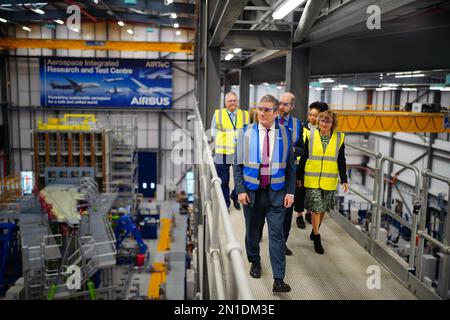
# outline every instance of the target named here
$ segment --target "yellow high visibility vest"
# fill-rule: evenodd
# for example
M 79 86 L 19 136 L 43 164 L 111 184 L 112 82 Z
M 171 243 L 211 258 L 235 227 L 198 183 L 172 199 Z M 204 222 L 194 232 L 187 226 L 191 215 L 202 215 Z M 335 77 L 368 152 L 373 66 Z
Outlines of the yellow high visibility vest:
M 302 135 L 303 143 L 307 142 L 306 141 L 306 137 L 309 135 L 310 131 L 309 129 L 304 126 L 303 125 L 303 130 Z M 297 159 L 297 163 L 299 163 L 301 158 L 301 156 L 298 156 Z
M 337 189 L 339 174 L 337 161 L 340 148 L 344 142 L 345 135 L 343 133 L 333 132 L 329 143 L 324 153 L 319 131 L 314 129 L 310 132 L 309 141 L 309 153 L 305 168 L 304 186 L 307 188 L 319 188 L 325 190 L 333 191 Z
M 239 109 L 236 110 L 236 117 L 233 124 L 230 117 L 226 108 L 225 108 L 215 110 L 215 118 L 217 129 L 215 140 L 215 154 L 224 154 L 229 155 L 234 154 L 235 150 L 236 142 L 239 130 L 249 123 L 249 116 L 248 111 L 246 111 Z

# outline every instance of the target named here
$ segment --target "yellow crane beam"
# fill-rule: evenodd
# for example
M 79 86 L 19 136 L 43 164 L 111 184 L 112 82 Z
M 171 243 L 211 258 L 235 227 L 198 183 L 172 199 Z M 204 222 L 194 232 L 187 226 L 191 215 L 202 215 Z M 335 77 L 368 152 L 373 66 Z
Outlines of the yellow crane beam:
M 414 132 L 450 133 L 450 128 L 445 128 L 445 121 L 450 115 L 446 113 L 425 113 L 405 112 L 383 111 L 361 111 L 339 110 L 333 110 L 337 115 L 338 125 L 337 130 L 341 132 Z
M 38 48 L 55 49 L 80 50 L 106 50 L 129 51 L 146 51 L 169 52 L 178 52 L 192 54 L 195 45 L 191 42 L 146 42 L 124 41 L 99 41 L 77 40 L 62 40 L 40 39 L 24 39 L 0 38 L 0 48 L 5 49 L 10 49 L 27 48 L 34 49 Z

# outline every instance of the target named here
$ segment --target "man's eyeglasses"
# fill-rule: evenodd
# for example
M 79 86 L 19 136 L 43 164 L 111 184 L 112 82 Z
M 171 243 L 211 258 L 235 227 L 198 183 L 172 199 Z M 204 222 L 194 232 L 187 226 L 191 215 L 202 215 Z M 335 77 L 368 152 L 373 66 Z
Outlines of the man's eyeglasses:
M 270 108 L 259 106 L 257 108 L 258 112 L 266 112 L 275 111 L 275 108 Z

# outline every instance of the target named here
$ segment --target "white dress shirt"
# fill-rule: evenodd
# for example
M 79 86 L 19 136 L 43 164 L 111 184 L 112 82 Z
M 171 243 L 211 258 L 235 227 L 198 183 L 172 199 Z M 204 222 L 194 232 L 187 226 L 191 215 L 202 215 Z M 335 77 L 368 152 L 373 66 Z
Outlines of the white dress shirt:
M 259 135 L 260 156 L 260 157 L 262 163 L 263 155 L 264 142 L 266 134 L 266 128 L 262 125 L 258 123 Z M 269 148 L 270 146 L 269 155 L 269 160 L 271 163 L 272 159 L 272 155 L 274 146 L 275 136 L 275 124 L 274 122 L 270 129 L 269 134 Z
M 263 151 L 264 141 L 266 133 L 266 128 L 259 123 L 258 124 L 259 136 L 260 156 L 261 162 L 262 164 L 263 155 Z M 269 157 L 269 162 L 273 161 L 272 160 L 273 151 L 275 142 L 275 124 L 274 122 L 270 129 L 269 134 L 269 142 L 270 146 Z M 293 197 L 295 196 L 292 194 L 286 194 Z

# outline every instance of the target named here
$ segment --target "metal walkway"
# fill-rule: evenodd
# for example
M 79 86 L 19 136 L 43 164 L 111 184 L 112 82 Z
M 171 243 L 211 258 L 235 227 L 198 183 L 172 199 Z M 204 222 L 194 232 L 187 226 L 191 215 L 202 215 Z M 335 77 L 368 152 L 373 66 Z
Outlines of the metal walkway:
M 286 273 L 285 280 L 292 288 L 291 292 L 274 295 L 272 291 L 273 279 L 269 256 L 267 226 L 266 222 L 261 245 L 261 255 L 262 275 L 260 279 L 249 278 L 252 291 L 255 299 L 268 300 L 276 299 L 289 300 L 360 300 L 408 300 L 417 299 L 413 293 L 353 239 L 331 218 L 327 215 L 321 227 L 322 243 L 325 250 L 325 255 L 319 255 L 314 252 L 313 242 L 308 238 L 312 227 L 308 222 L 305 230 L 298 229 L 293 218 L 291 230 L 287 246 L 294 252 L 292 256 L 286 256 Z M 245 227 L 243 211 L 238 211 L 231 206 L 232 210 L 230 215 L 236 235 L 244 250 L 243 255 L 245 259 Z M 372 265 L 379 266 L 381 273 L 381 289 L 371 289 L 367 288 L 367 281 L 372 272 L 367 274 L 367 268 Z M 247 275 L 251 265 L 245 260 Z

